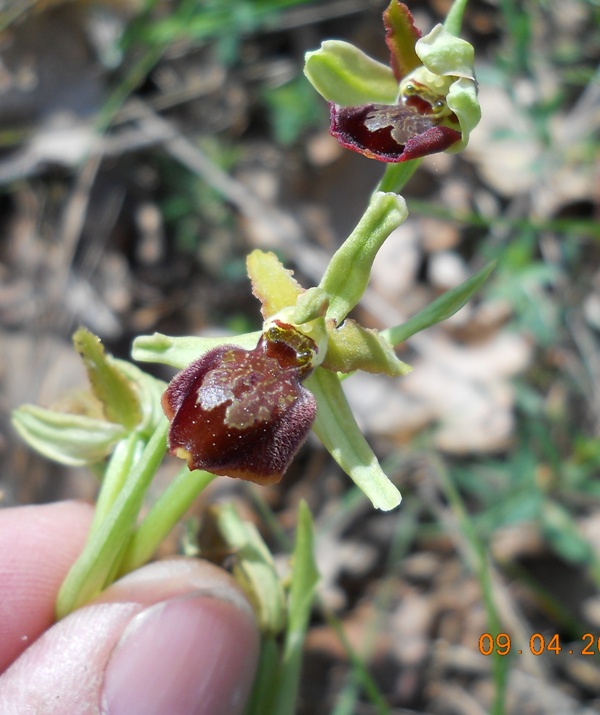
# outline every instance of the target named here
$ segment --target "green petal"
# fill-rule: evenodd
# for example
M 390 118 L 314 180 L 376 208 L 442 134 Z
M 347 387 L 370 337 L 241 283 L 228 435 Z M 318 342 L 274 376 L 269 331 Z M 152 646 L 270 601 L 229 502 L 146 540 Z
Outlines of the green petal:
M 351 106 L 375 103 L 394 104 L 398 94 L 398 84 L 390 67 L 376 61 L 354 46 L 347 42 L 336 40 L 324 41 L 319 50 L 306 53 L 304 72 L 309 81 L 326 100 L 344 106 Z
M 395 508 L 401 501 L 400 493 L 381 468 L 377 459 L 357 425 L 338 378 L 335 374 L 322 368 L 318 368 L 304 383 L 313 393 L 318 402 L 317 416 L 313 427 L 314 431 L 335 460 L 372 502 L 374 507 L 386 511 Z
M 429 71 L 440 76 L 454 76 L 474 80 L 474 47 L 466 41 L 449 33 L 442 24 L 437 24 L 427 36 L 423 36 L 416 44 L 415 49 L 423 64 Z
M 123 425 L 81 415 L 58 412 L 31 405 L 24 405 L 13 411 L 12 420 L 14 427 L 26 443 L 51 460 L 70 466 L 81 466 L 99 464 L 110 454 L 116 442 L 125 436 L 126 431 Z
M 223 345 L 232 345 L 246 349 L 251 349 L 255 347 L 262 333 L 260 331 L 241 335 L 214 338 L 196 337 L 172 337 L 159 333 L 148 336 L 140 336 L 134 340 L 132 348 L 132 356 L 135 361 L 157 363 L 168 365 L 178 369 L 184 368 L 213 348 Z

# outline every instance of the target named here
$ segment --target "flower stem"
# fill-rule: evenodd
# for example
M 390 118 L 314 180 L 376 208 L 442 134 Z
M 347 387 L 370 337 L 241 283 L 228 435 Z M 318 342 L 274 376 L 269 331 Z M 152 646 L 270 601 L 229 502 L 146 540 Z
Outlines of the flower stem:
M 82 553 L 68 574 L 59 592 L 56 608 L 57 618 L 62 618 L 97 595 L 106 586 L 109 579 L 116 571 L 119 560 L 134 528 L 135 522 L 148 487 L 165 453 L 168 423 L 165 418 L 160 423 L 137 461 L 130 472 L 124 485 L 102 522 L 91 535 Z
M 421 163 L 421 159 L 414 159 L 409 161 L 392 164 L 387 164 L 384 174 L 375 191 L 400 193 Z
M 163 540 L 183 516 L 200 492 L 216 477 L 212 474 L 201 470 L 190 471 L 187 466 L 181 469 L 153 506 L 134 533 L 126 549 L 119 568 L 119 576 L 126 574 L 147 562 Z
M 90 531 L 90 535 L 94 533 L 104 521 L 111 507 L 121 490 L 131 469 L 131 467 L 142 448 L 140 437 L 137 433 L 132 433 L 128 438 L 121 441 L 117 444 L 111 456 L 103 476 L 100 491 L 98 495 L 93 523 Z
M 450 33 L 458 37 L 461 33 L 462 21 L 468 0 L 454 0 L 453 4 L 448 14 L 444 23 L 445 29 Z

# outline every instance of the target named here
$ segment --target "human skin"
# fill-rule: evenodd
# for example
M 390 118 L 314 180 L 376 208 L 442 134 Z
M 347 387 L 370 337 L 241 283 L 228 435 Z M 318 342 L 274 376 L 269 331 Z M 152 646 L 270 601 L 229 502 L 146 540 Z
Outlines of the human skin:
M 119 580 L 92 602 L 55 624 L 53 607 L 62 581 L 84 546 L 93 515 L 92 507 L 78 502 L 64 502 L 47 505 L 0 509 L 0 712 L 4 715 L 42 712 L 47 715 L 234 715 L 242 712 L 252 684 L 258 656 L 259 638 L 251 608 L 229 575 L 212 564 L 195 559 L 173 559 L 152 563 Z

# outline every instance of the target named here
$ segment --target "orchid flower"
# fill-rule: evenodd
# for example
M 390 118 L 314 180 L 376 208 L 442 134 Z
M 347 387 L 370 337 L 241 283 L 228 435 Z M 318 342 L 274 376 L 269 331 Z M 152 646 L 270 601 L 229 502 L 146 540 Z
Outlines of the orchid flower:
M 377 160 L 390 163 L 402 162 L 447 150 L 454 152 L 462 150 L 467 144 L 470 133 L 480 119 L 474 70 L 474 49 L 468 42 L 452 34 L 440 23 L 425 36 L 415 27 L 412 15 L 403 3 L 393 0 L 383 14 L 387 44 L 390 54 L 390 67 L 377 62 L 349 43 L 337 40 L 326 40 L 318 51 L 306 53 L 305 74 L 316 89 L 330 104 L 330 132 L 342 146 Z

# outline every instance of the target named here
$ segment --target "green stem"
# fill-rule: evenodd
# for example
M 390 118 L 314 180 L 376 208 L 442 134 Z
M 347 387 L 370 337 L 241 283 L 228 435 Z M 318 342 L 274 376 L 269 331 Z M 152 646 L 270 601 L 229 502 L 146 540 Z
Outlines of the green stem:
M 290 715 L 297 700 L 303 653 L 303 648 L 319 576 L 314 557 L 314 533 L 311 513 L 305 502 L 301 501 L 298 510 L 298 519 L 296 531 L 296 541 L 292 559 L 293 567 L 290 587 L 287 625 L 284 640 L 281 667 L 272 715 Z
M 484 547 L 477 534 L 476 530 L 458 490 L 445 466 L 436 459 L 436 472 L 441 482 L 442 487 L 462 532 L 470 546 L 474 569 L 477 575 L 481 587 L 484 606 L 486 611 L 489 631 L 493 634 L 501 633 L 502 625 L 494 597 L 494 586 L 488 557 Z M 495 685 L 495 695 L 489 715 L 505 715 L 505 697 L 507 680 L 509 669 L 509 659 L 501 656 L 496 652 L 492 652 L 492 669 Z
M 420 165 L 422 159 L 416 159 L 405 162 L 401 162 L 393 164 L 387 164 L 384 174 L 375 191 L 398 193 L 402 191 L 404 187 Z
M 93 523 L 90 532 L 90 537 L 104 521 L 117 496 L 121 491 L 131 469 L 131 466 L 142 447 L 142 443 L 138 434 L 132 433 L 128 438 L 119 442 L 113 451 L 102 479 L 102 483 L 97 500 Z
M 190 471 L 187 467 L 183 467 L 152 507 L 134 533 L 128 545 L 119 568 L 119 576 L 124 575 L 146 563 L 150 558 L 164 539 L 183 516 L 201 491 L 214 479 L 215 475 L 199 470 Z
M 254 680 L 252 692 L 243 715 L 265 715 L 272 712 L 273 703 L 277 690 L 277 685 L 280 663 L 280 657 L 279 648 L 274 636 L 263 635 L 261 639 L 261 648 L 258 666 Z
M 468 0 L 454 0 L 453 4 L 448 14 L 444 23 L 444 28 L 450 33 L 456 36 L 460 36 L 461 32 L 463 16 L 467 5 Z
M 168 423 L 165 418 L 160 423 L 130 473 L 120 493 L 113 503 L 105 518 L 90 537 L 82 553 L 70 571 L 62 585 L 57 600 L 56 613 L 58 620 L 97 595 L 107 584 L 108 577 L 115 572 L 117 563 L 132 532 L 147 489 L 165 453 Z

